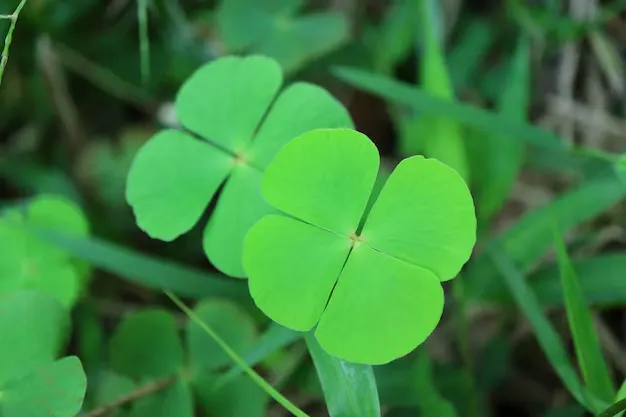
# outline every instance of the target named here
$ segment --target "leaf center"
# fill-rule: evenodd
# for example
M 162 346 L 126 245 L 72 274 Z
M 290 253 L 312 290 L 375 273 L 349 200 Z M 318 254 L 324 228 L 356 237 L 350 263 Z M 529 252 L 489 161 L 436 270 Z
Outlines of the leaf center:
M 233 157 L 233 163 L 236 165 L 244 165 L 248 164 L 249 160 L 247 156 L 245 154 L 243 150 L 239 149 L 235 151 L 235 155 Z
M 358 247 L 363 241 L 363 236 L 356 233 L 357 232 L 351 232 L 348 237 L 351 241 L 351 246 L 354 247 Z

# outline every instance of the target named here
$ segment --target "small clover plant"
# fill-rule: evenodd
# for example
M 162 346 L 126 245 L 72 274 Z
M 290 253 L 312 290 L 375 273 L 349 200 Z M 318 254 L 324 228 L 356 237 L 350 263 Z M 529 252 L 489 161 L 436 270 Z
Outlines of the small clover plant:
M 441 282 L 454 278 L 469 258 L 476 239 L 476 221 L 473 201 L 466 184 L 456 171 L 436 160 L 417 156 L 403 160 L 390 175 L 369 211 L 364 214 L 379 170 L 379 155 L 376 147 L 367 136 L 350 129 L 318 129 L 306 133 L 293 140 L 282 149 L 268 167 L 262 182 L 262 192 L 268 203 L 285 214 L 268 214 L 251 228 L 245 240 L 243 264 L 249 276 L 250 292 L 258 307 L 273 320 L 295 330 L 308 331 L 315 327 L 315 334 L 321 346 L 329 353 L 347 361 L 371 364 L 383 364 L 407 354 L 426 339 L 436 326 L 442 314 L 444 299 Z
M 139 387 L 152 384 L 156 381 L 168 381 L 164 389 L 143 398 L 133 404 L 129 416 L 161 415 L 160 410 L 170 403 L 169 415 L 183 417 L 195 415 L 194 408 L 201 408 L 209 415 L 225 417 L 253 417 L 265 415 L 269 397 L 244 375 L 238 376 L 226 384 L 216 388 L 215 383 L 230 362 L 223 350 L 194 322 L 188 321 L 185 326 L 185 337 L 181 339 L 174 316 L 162 309 L 147 309 L 128 314 L 119 325 L 110 341 L 111 370 L 106 379 L 125 381 L 126 392 L 106 393 L 108 383 L 104 383 L 95 389 L 100 392 L 98 403 L 103 404 L 123 396 Z M 216 330 L 230 347 L 240 354 L 249 351 L 258 340 L 258 332 L 253 318 L 236 304 L 221 299 L 207 299 L 199 302 L 194 311 L 202 320 Z M 235 401 L 244 396 L 247 401 Z
M 273 60 L 259 55 L 245 58 L 233 57 L 220 58 L 201 67 L 184 83 L 175 100 L 175 109 L 183 128 L 179 130 L 169 129 L 160 131 L 139 150 L 132 164 L 127 181 L 126 197 L 134 212 L 138 226 L 154 238 L 170 241 L 187 232 L 197 223 L 222 184 L 223 188 L 204 233 L 203 244 L 206 255 L 218 269 L 229 275 L 242 278 L 246 276 L 242 264 L 243 241 L 248 229 L 262 217 L 273 210 L 261 197 L 260 184 L 264 169 L 282 147 L 293 138 L 315 128 L 352 127 L 352 122 L 345 108 L 322 88 L 306 83 L 294 83 L 278 95 L 283 80 L 280 66 Z
M 0 294 L 0 383 L 0 414 L 4 417 L 31 417 L 48 416 L 71 417 L 76 415 L 81 408 L 86 388 L 86 376 L 77 357 L 66 357 L 55 361 L 58 353 L 64 343 L 69 325 L 69 312 L 55 298 L 42 292 L 18 290 L 7 294 Z
M 86 218 L 78 206 L 62 197 L 42 194 L 19 207 L 6 210 L 0 219 L 0 241 L 4 242 L 0 259 L 0 294 L 27 289 L 39 290 L 55 297 L 66 307 L 71 307 L 79 297 L 89 275 L 89 266 L 85 263 L 71 258 L 69 254 L 49 243 L 42 240 L 33 234 L 29 227 L 36 227 L 56 230 L 81 236 L 88 236 L 89 226 Z

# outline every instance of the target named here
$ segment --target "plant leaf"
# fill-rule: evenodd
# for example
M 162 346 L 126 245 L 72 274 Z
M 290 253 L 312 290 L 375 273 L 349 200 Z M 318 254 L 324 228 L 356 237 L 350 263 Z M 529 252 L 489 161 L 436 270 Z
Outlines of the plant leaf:
M 159 393 L 141 398 L 134 402 L 128 417 L 194 417 L 192 392 L 187 382 L 177 378 L 172 384 Z
M 507 285 L 511 294 L 525 317 L 529 322 L 546 357 L 568 390 L 576 400 L 590 411 L 598 412 L 608 405 L 594 396 L 582 386 L 576 372 L 569 360 L 568 354 L 560 340 L 558 335 L 542 311 L 536 297 L 522 275 L 517 271 L 515 266 L 501 248 L 491 247 L 488 253 Z
M 198 221 L 222 182 L 231 170 L 232 162 L 227 154 L 184 133 L 173 130 L 165 130 L 158 133 L 145 144 L 137 153 L 128 175 L 126 199 L 133 208 L 138 226 L 153 238 L 170 241 L 191 229 Z
M 396 167 L 385 184 L 365 223 L 362 234 L 363 241 L 382 252 L 427 269 L 439 277 L 442 281 L 454 278 L 470 255 L 476 238 L 476 224 L 472 197 L 463 179 L 452 169 L 436 160 L 415 156 L 404 160 Z
M 256 336 L 255 324 L 251 317 L 236 304 L 228 301 L 214 299 L 201 301 L 194 309 L 195 314 L 205 323 L 212 327 L 235 352 L 239 353 L 246 352 L 253 343 Z M 188 322 L 186 332 L 188 349 L 191 362 L 197 373 L 216 370 L 230 363 L 229 358 L 210 336 L 192 322 Z
M 235 363 L 262 389 L 267 393 L 287 410 L 291 412 L 296 417 L 310 417 L 283 396 L 256 372 L 246 364 L 244 360 L 210 327 L 205 323 L 188 307 L 176 296 L 170 292 L 165 293 L 191 320 L 206 332 L 229 357 Z
M 432 372 L 432 365 L 429 353 L 426 349 L 420 349 L 416 360 L 414 364 L 414 381 L 415 391 L 418 397 L 418 404 L 420 411 L 420 415 L 427 417 L 457 417 L 456 409 L 451 403 L 441 396 L 434 383 Z
M 346 235 L 356 232 L 373 187 L 378 172 L 379 162 L 378 150 L 366 136 L 356 131 L 345 129 L 319 129 L 304 134 L 293 140 L 281 150 L 266 171 L 262 184 L 262 192 L 267 201 L 276 208 L 321 228 Z M 325 170 L 319 170 L 319 162 L 324 161 Z
M 28 201 L 25 207 L 7 210 L 0 221 L 0 241 L 6 242 L 2 249 L 5 255 L 0 258 L 0 293 L 24 289 L 32 289 L 42 291 L 55 297 L 66 307 L 71 307 L 79 296 L 88 273 L 88 265 L 75 263 L 65 251 L 28 233 L 28 227 L 32 225 L 61 231 L 78 236 L 87 236 L 89 228 L 85 217 L 78 206 L 64 198 L 45 194 Z
M 439 2 L 431 0 L 419 0 L 420 10 L 424 52 L 421 61 L 421 85 L 425 91 L 437 97 L 448 100 L 454 100 L 454 93 L 445 63 L 443 49 L 437 36 L 437 14 Z M 421 119 L 423 133 L 428 135 L 425 145 L 425 152 L 427 156 L 435 158 L 454 168 L 464 179 L 469 179 L 469 169 L 465 152 L 465 148 L 459 126 L 455 120 L 440 117 L 424 116 L 427 120 Z
M 182 344 L 177 332 L 176 324 L 173 317 L 164 310 L 150 309 L 145 309 L 126 316 L 116 330 L 111 339 L 109 349 L 109 356 L 112 369 L 119 374 L 131 377 L 137 382 L 161 378 L 170 377 L 180 370 L 184 364 L 184 354 Z
M 491 246 L 503 248 L 519 268 L 523 271 L 527 271 L 539 257 L 545 254 L 552 242 L 552 218 L 558 218 L 560 227 L 565 231 L 596 216 L 623 198 L 626 189 L 614 174 L 586 182 L 574 187 L 548 203 L 526 213 L 510 227 L 487 243 Z M 467 288 L 469 298 L 480 298 L 482 294 L 488 291 L 496 291 L 500 283 L 495 279 L 496 273 L 494 266 L 485 254 L 481 253 L 473 259 L 468 269 L 467 279 L 469 284 Z M 570 209 L 576 206 L 576 210 Z
M 0 402 L 0 407 L 3 417 L 38 417 L 50 415 L 61 417 L 73 417 L 81 410 L 87 384 L 86 377 L 79 359 L 73 356 L 69 356 L 47 365 L 20 379 L 10 383 L 2 393 L 2 398 Z
M 277 323 L 272 323 L 268 328 L 258 339 L 250 350 L 242 358 L 248 366 L 254 366 L 266 359 L 275 352 L 300 339 L 302 334 L 280 325 Z M 241 369 L 235 365 L 221 375 L 215 380 L 214 385 L 216 387 L 223 385 L 242 373 Z
M 350 250 L 349 239 L 283 216 L 265 216 L 247 234 L 244 252 L 244 266 L 249 275 L 249 287 L 252 297 L 259 308 L 274 321 L 295 330 L 308 331 L 317 323 L 327 303 L 328 299 Z
M 337 68 L 334 72 L 336 76 L 354 86 L 384 99 L 400 105 L 408 106 L 421 114 L 449 118 L 469 127 L 481 129 L 486 133 L 502 135 L 510 140 L 522 140 L 546 150 L 551 150 L 563 152 L 568 151 L 568 145 L 551 132 L 529 124 L 516 122 L 490 111 L 470 105 L 439 98 L 428 93 L 419 88 L 379 75 L 358 69 L 346 68 Z
M 245 235 L 252 226 L 264 215 L 276 211 L 266 203 L 261 194 L 261 182 L 262 174 L 257 170 L 246 165 L 240 165 L 235 168 L 226 183 L 220 196 L 216 207 L 204 231 L 203 240 L 204 252 L 217 268 L 230 276 L 240 278 L 246 278 L 241 257 Z
M 352 362 L 378 365 L 386 363 L 408 353 L 425 340 L 436 327 L 443 311 L 443 292 L 438 277 L 428 270 L 386 255 L 363 244 L 353 249 L 318 325 L 315 334 L 321 346 L 329 353 L 342 359 Z M 380 339 L 385 343 L 375 343 Z M 389 300 L 395 300 L 390 305 Z
M 379 417 L 381 413 L 375 377 L 371 366 L 351 363 L 332 357 L 323 350 L 312 333 L 306 333 L 305 338 L 308 349 L 314 362 L 318 377 L 323 389 L 327 407 L 331 417 Z
M 0 338 L 2 342 L 0 346 L 0 391 L 7 382 L 23 377 L 42 366 L 47 365 L 54 360 L 62 345 L 69 322 L 68 313 L 56 299 L 44 293 L 33 291 L 17 291 L 9 294 L 0 294 Z
M 349 38 L 349 30 L 347 21 L 341 13 L 333 12 L 319 12 L 306 15 L 291 21 L 285 19 L 274 26 L 278 27 L 259 45 L 257 52 L 264 55 L 270 56 L 279 62 L 286 72 L 292 72 L 302 68 L 314 59 L 322 56 L 334 50 L 346 42 Z
M 208 273 L 163 259 L 146 255 L 124 247 L 95 238 L 86 239 L 52 231 L 40 230 L 32 230 L 47 241 L 62 248 L 74 256 L 112 273 L 117 274 L 126 279 L 149 288 L 170 290 L 184 296 L 200 298 L 209 296 L 224 297 L 243 302 L 250 299 L 246 286 L 237 281 L 226 279 L 220 275 Z
M 234 57 L 224 57 L 201 67 L 184 83 L 177 95 L 175 105 L 178 118 L 183 126 L 205 139 L 236 154 L 247 148 L 267 109 L 277 93 L 282 83 L 282 72 L 280 66 L 272 59 L 261 56 L 251 56 L 246 58 Z
M 291 140 L 311 130 L 319 128 L 353 128 L 353 123 L 349 114 L 343 105 L 325 90 L 315 85 L 306 83 L 294 83 L 283 91 L 274 104 L 254 139 L 250 150 L 247 154 L 256 166 L 266 168 L 280 150 Z
M 525 158 L 525 150 L 524 143 L 520 141 L 508 140 L 499 135 L 487 135 L 480 133 L 474 140 L 480 144 L 478 152 L 481 156 L 475 164 L 477 169 L 482 173 L 479 184 L 480 190 L 478 194 L 478 210 L 482 218 L 486 220 L 500 210 L 516 178 Z M 508 80 L 498 101 L 498 109 L 503 116 L 518 122 L 525 122 L 528 104 L 530 53 L 530 47 L 529 40 L 522 36 L 519 40 L 515 53 L 510 63 Z
M 615 392 L 605 358 L 604 358 L 591 313 L 587 306 L 583 293 L 561 237 L 555 229 L 555 242 L 567 314 L 570 330 L 572 334 L 579 366 L 588 390 L 599 398 L 610 403 L 615 396 Z
M 216 388 L 213 382 L 215 375 L 206 374 L 204 375 L 199 375 L 195 382 L 195 391 L 201 404 L 206 411 L 207 414 L 222 417 L 265 417 L 267 414 L 267 409 L 270 397 L 250 379 L 245 376 L 238 376 L 226 384 Z

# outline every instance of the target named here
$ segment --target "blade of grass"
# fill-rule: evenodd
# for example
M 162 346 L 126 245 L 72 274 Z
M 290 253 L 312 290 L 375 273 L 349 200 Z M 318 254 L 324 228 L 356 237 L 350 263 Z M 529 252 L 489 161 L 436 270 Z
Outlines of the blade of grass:
M 211 296 L 228 298 L 239 302 L 248 303 L 250 299 L 245 282 L 225 278 L 218 274 L 207 273 L 163 259 L 146 255 L 133 250 L 92 237 L 84 238 L 61 233 L 38 229 L 32 231 L 43 239 L 63 249 L 75 257 L 102 269 L 120 276 L 132 282 L 151 288 L 161 290 L 169 290 L 183 296 L 198 298 Z
M 626 399 L 622 399 L 614 404 L 598 415 L 598 417 L 612 417 L 617 416 L 626 411 Z
M 385 76 L 354 68 L 338 67 L 333 70 L 334 75 L 355 87 L 368 92 L 388 101 L 411 108 L 420 114 L 450 118 L 464 125 L 481 130 L 489 134 L 500 135 L 508 140 L 522 140 L 532 145 L 539 147 L 545 152 L 566 153 L 570 152 L 597 159 L 613 164 L 618 160 L 618 156 L 593 149 L 581 147 L 573 147 L 551 132 L 527 123 L 512 120 L 491 111 L 470 105 L 443 99 L 429 94 L 421 89 Z
M 517 222 L 500 234 L 485 244 L 490 246 L 503 248 L 523 273 L 527 271 L 539 258 L 545 254 L 553 242 L 552 216 L 557 217 L 564 232 L 576 226 L 597 216 L 623 198 L 626 189 L 614 172 L 607 175 L 585 182 L 575 187 L 553 200 L 523 215 Z M 497 287 L 502 284 L 495 279 L 497 272 L 487 256 L 484 252 L 476 256 L 467 270 L 468 282 L 468 297 L 480 299 L 483 293 L 503 291 Z
M 185 304 L 175 295 L 169 291 L 164 292 L 190 319 L 210 336 L 230 358 L 236 364 L 263 390 L 287 410 L 297 417 L 310 417 L 285 397 L 273 387 L 263 378 L 259 374 L 246 364 L 245 360 L 242 358 L 226 343 L 221 338 L 215 331 L 204 322 Z
M 256 344 L 248 353 L 243 356 L 243 360 L 250 366 L 255 366 L 266 359 L 275 352 L 293 343 L 302 337 L 302 333 L 291 330 L 274 322 L 263 334 L 256 343 Z M 242 372 L 241 368 L 235 365 L 218 377 L 215 381 L 213 386 L 216 390 L 224 385 L 236 377 Z
M 470 83 L 484 59 L 489 49 L 493 43 L 494 39 L 491 23 L 485 19 L 478 18 L 472 19 L 466 23 L 459 41 L 448 55 L 447 61 L 455 87 L 465 87 Z
M 419 0 L 423 45 L 423 54 L 421 58 L 420 78 L 423 91 L 445 100 L 455 101 L 454 93 L 445 62 L 442 43 L 439 39 L 437 26 L 440 3 L 436 0 Z M 452 167 L 467 181 L 469 177 L 469 169 L 460 127 L 455 120 L 430 114 L 420 117 L 422 133 L 427 138 L 424 148 L 426 155 L 437 159 Z M 409 136 L 408 140 L 415 139 Z
M 555 243 L 567 316 L 575 347 L 577 357 L 587 389 L 599 398 L 608 402 L 612 401 L 615 396 L 615 392 L 605 358 L 604 358 L 591 313 L 588 307 L 564 243 L 557 227 L 555 227 Z
M 9 15 L 0 15 L 0 18 L 10 20 L 10 25 L 6 36 L 2 53 L 0 60 L 0 86 L 1 86 L 5 69 L 7 65 L 9 57 L 10 47 L 13 39 L 13 35 L 16 27 L 19 16 L 21 12 L 27 1 L 28 0 L 21 0 L 17 7 L 13 13 Z
M 525 159 L 525 150 L 524 143 L 520 141 L 508 140 L 500 135 L 486 135 L 482 134 L 474 139 L 479 148 L 477 155 L 478 163 L 472 164 L 472 170 L 476 169 L 481 173 L 480 180 L 475 182 L 479 185 L 478 200 L 478 212 L 483 222 L 485 222 L 498 212 L 504 203 Z M 524 37 L 520 37 L 515 53 L 511 60 L 506 83 L 497 103 L 498 110 L 502 116 L 517 122 L 525 122 L 529 102 L 530 78 L 529 70 L 530 64 L 530 41 Z
M 150 73 L 150 48 L 148 28 L 147 4 L 147 0 L 137 0 L 137 16 L 139 28 L 140 59 L 141 80 L 144 87 L 148 84 Z
M 377 387 L 373 370 L 371 366 L 346 362 L 330 355 L 323 350 L 312 332 L 308 332 L 304 337 L 315 366 L 323 391 L 330 417 L 379 417 L 381 413 Z
M 595 413 L 606 408 L 608 404 L 594 396 L 583 387 L 563 345 L 558 335 L 543 312 L 535 295 L 522 275 L 505 252 L 497 247 L 490 247 L 487 253 L 501 275 L 517 305 L 530 324 L 541 347 L 552 367 L 568 390 L 578 403 Z
M 433 380 L 432 363 L 427 350 L 422 348 L 418 353 L 418 357 L 413 365 L 415 393 L 418 398 L 418 407 L 420 411 L 420 416 L 427 417 L 457 417 L 457 412 L 453 405 L 441 395 L 437 389 Z M 469 415 L 475 415 L 475 408 L 472 408 Z
M 626 286 L 624 286 L 624 272 L 626 268 L 626 254 L 621 252 L 603 254 L 586 259 L 574 260 L 573 265 L 583 294 L 588 303 L 604 307 L 619 306 L 626 304 Z M 564 298 L 557 264 L 552 264 L 541 269 L 529 276 L 528 282 L 543 308 L 559 308 L 564 306 Z M 490 291 L 481 298 L 481 302 L 493 302 L 503 304 L 512 302 L 510 295 L 503 289 L 495 292 Z

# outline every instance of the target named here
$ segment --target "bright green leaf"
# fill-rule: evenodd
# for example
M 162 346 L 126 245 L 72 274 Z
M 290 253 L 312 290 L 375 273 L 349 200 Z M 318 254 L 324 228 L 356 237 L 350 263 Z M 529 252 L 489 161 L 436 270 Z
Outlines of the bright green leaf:
M 456 276 L 465 262 L 469 259 L 476 237 L 476 223 L 471 194 L 463 180 L 455 171 L 437 160 L 415 156 L 404 160 L 397 166 L 385 184 L 365 223 L 361 238 L 368 244 L 378 250 L 434 272 L 442 280 L 449 280 Z
M 48 295 L 39 292 L 29 291 L 20 291 L 0 295 L 0 363 L 0 390 L 9 381 L 20 378 L 37 369 L 52 362 L 56 357 L 64 341 L 69 319 L 67 312 L 57 300 Z
M 250 277 L 249 284 L 251 294 L 255 302 L 265 314 L 282 325 L 300 331 L 308 331 L 318 322 L 350 250 L 350 240 L 323 230 L 283 216 L 267 216 L 254 226 L 247 235 L 244 253 L 244 266 Z
M 246 165 L 242 165 L 235 168 L 227 181 L 221 194 L 217 205 L 204 231 L 203 242 L 204 249 L 207 256 L 217 268 L 230 276 L 241 278 L 246 278 L 241 257 L 245 235 L 253 224 L 264 215 L 276 211 L 266 203 L 261 194 L 261 184 L 262 174 L 257 170 Z
M 331 128 L 351 128 L 353 124 L 350 115 L 340 102 L 323 89 L 315 85 L 306 83 L 294 83 L 281 94 L 273 105 L 265 121 L 255 137 L 248 155 L 254 162 L 256 166 L 265 167 L 272 161 L 278 152 L 292 139 L 318 127 Z
M 64 358 L 47 365 L 20 379 L 12 382 L 0 393 L 0 409 L 3 417 L 40 417 L 45 416 L 74 417 L 81 409 L 87 385 L 86 377 L 79 359 L 73 356 Z
M 173 317 L 164 310 L 147 309 L 134 313 L 130 313 L 120 324 L 111 338 L 109 354 L 112 369 L 121 375 L 128 376 L 138 382 L 152 379 L 170 377 L 179 371 L 183 367 L 184 356 L 182 344 L 177 332 L 176 324 Z
M 152 237 L 170 241 L 191 229 L 197 222 L 205 210 L 216 191 L 231 169 L 232 163 L 227 154 L 184 133 L 173 130 L 166 130 L 160 132 L 152 138 L 139 150 L 129 173 L 126 194 L 127 200 L 134 210 L 138 226 Z
M 386 363 L 409 352 L 426 339 L 440 319 L 443 307 L 443 293 L 440 281 L 452 278 L 469 256 L 475 240 L 475 219 L 471 197 L 464 181 L 455 171 L 438 162 L 417 157 L 403 161 L 389 177 L 366 220 L 362 236 L 357 228 L 371 194 L 379 163 L 376 147 L 365 135 L 345 129 L 321 129 L 300 136 L 284 147 L 267 169 L 263 182 L 263 194 L 269 202 L 297 219 L 278 215 L 266 216 L 250 230 L 244 244 L 244 266 L 250 278 L 250 291 L 258 307 L 272 319 L 295 330 L 308 331 L 320 320 L 316 334 L 321 345 L 329 353 L 348 361 L 375 364 Z
M 321 347 L 313 334 L 309 333 L 305 336 L 308 349 L 315 365 L 316 371 L 324 392 L 325 402 L 331 417 L 379 417 L 381 413 L 375 377 L 371 366 L 346 362 L 328 355 Z
M 237 305 L 228 301 L 216 300 L 206 300 L 199 303 L 194 310 L 195 314 L 204 322 L 210 326 L 238 353 L 246 352 L 251 345 L 256 336 L 256 330 L 254 322 L 250 316 Z M 214 371 L 230 363 L 230 359 L 216 343 L 213 339 L 194 323 L 190 321 L 187 325 L 187 343 L 191 362 L 198 373 L 209 371 Z
M 274 60 L 261 56 L 253 56 L 248 58 L 224 57 L 200 68 L 183 84 L 176 98 L 176 111 L 181 124 L 204 139 L 224 147 L 235 155 L 247 148 L 267 109 L 277 93 L 282 83 L 281 67 Z
M 384 254 L 363 244 L 353 249 L 316 330 L 315 334 L 324 349 L 335 356 L 352 362 L 374 364 L 382 364 L 407 354 L 424 341 L 436 327 L 443 311 L 443 291 L 437 276 L 427 270 Z
M 565 246 L 560 235 L 555 232 L 555 242 L 567 314 L 570 330 L 572 334 L 579 366 L 588 390 L 600 398 L 608 402 L 613 400 L 615 393 L 610 373 L 600 344 L 591 313 L 587 306 L 585 298 L 570 260 Z
M 375 145 L 364 135 L 355 131 L 346 129 L 321 129 L 308 132 L 298 137 L 285 146 L 267 169 L 262 184 L 263 194 L 267 201 L 276 208 L 321 228 L 344 235 L 355 234 L 368 201 L 378 172 L 379 156 Z M 325 169 L 320 169 L 322 163 Z

